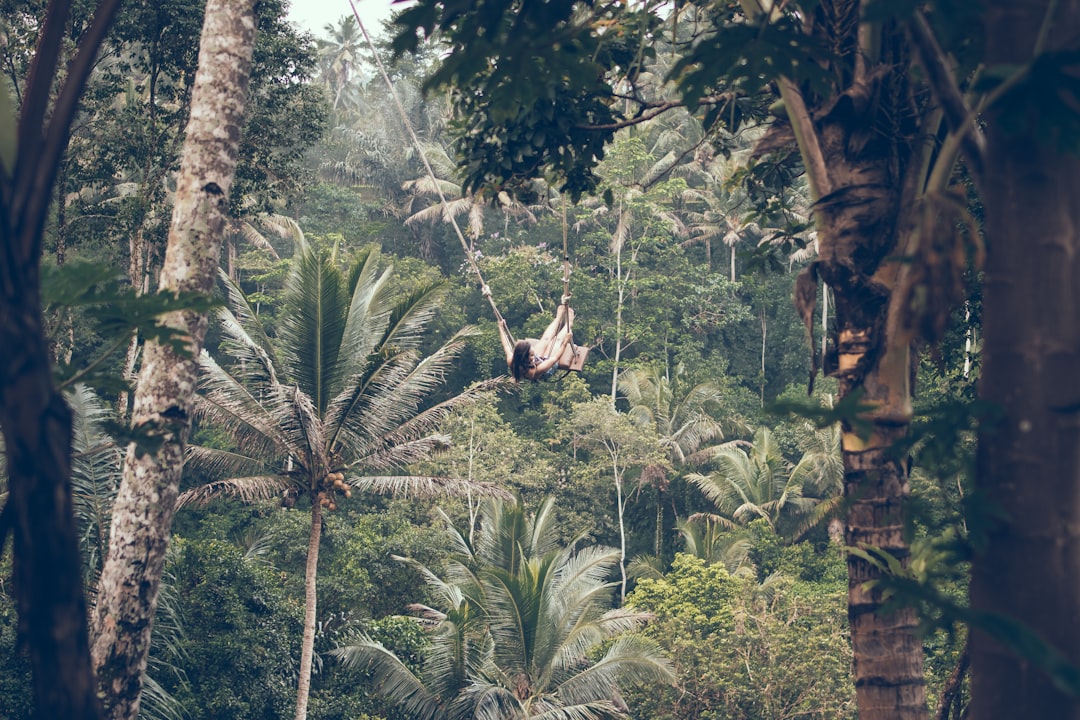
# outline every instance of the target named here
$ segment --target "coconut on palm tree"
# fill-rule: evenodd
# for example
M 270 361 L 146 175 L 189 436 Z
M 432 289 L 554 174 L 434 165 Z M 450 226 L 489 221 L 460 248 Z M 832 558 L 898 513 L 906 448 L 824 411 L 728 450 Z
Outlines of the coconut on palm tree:
M 466 328 L 428 355 L 421 351 L 426 329 L 445 294 L 441 285 L 423 285 L 403 294 L 391 284 L 392 268 L 384 268 L 376 248 L 364 250 L 345 273 L 338 269 L 335 253 L 316 251 L 300 235 L 285 293 L 285 309 L 275 343 L 270 340 L 238 287 L 228 282 L 230 311 L 221 311 L 222 349 L 232 360 L 225 368 L 206 353 L 202 354 L 198 419 L 222 430 L 231 442 L 229 449 L 190 447 L 189 462 L 211 480 L 182 494 L 182 504 L 226 494 L 250 501 L 277 498 L 290 505 L 302 498 L 310 503 L 311 523 L 305 578 L 305 617 L 296 718 L 306 717 L 316 623 L 316 578 L 323 510 L 332 511 L 356 491 L 432 495 L 464 492 L 465 482 L 400 473 L 446 446 L 448 439 L 436 430 L 450 412 L 476 400 L 501 381 L 483 382 L 439 403 L 430 401 L 471 331 Z M 471 485 L 472 492 L 495 491 Z
M 577 549 L 558 546 L 553 525 L 553 502 L 549 498 L 531 518 L 519 505 L 493 501 L 486 506 L 474 544 L 469 542 L 469 533 L 450 528 L 455 554 L 442 576 L 419 565 L 440 603 L 438 607 L 417 606 L 432 638 L 416 673 L 380 644 L 364 636 L 334 652 L 345 664 L 370 668 L 377 690 L 416 720 L 448 719 L 523 720 L 530 718 L 625 718 L 627 709 L 619 693 L 620 682 L 644 680 L 673 682 L 672 668 L 654 643 L 635 632 L 648 616 L 628 608 L 610 610 L 612 583 L 605 581 L 619 559 L 617 550 L 596 546 Z

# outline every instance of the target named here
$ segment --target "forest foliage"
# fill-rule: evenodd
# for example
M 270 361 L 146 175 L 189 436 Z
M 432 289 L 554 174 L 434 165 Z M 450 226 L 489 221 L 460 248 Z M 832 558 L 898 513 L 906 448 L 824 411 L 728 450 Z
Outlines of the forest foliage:
M 475 658 L 422 709 L 434 718 L 488 686 L 522 701 L 504 717 L 526 717 L 529 692 L 565 669 L 507 667 L 503 652 L 510 603 L 494 584 L 536 581 L 516 565 L 492 569 L 492 528 L 505 519 L 481 495 L 497 486 L 519 531 L 543 521 L 544 538 L 527 559 L 558 575 L 584 558 L 599 558 L 585 615 L 603 629 L 558 656 L 576 670 L 639 649 L 652 665 L 593 696 L 568 682 L 560 699 L 635 718 L 856 718 L 846 609 L 839 421 L 855 422 L 859 397 L 838 400 L 836 382 L 821 378 L 807 396 L 816 351 L 791 300 L 796 274 L 816 257 L 810 197 L 797 157 L 761 158 L 765 110 L 744 96 L 713 99 L 675 40 L 709 20 L 693 2 L 677 23 L 644 12 L 619 19 L 640 34 L 586 44 L 568 36 L 561 65 L 532 70 L 528 45 L 496 66 L 440 61 L 439 47 L 382 34 L 378 50 L 391 58 L 394 88 L 423 144 L 414 146 L 352 17 L 344 17 L 315 39 L 288 25 L 281 2 L 261 2 L 251 90 L 217 298 L 150 298 L 162 259 L 202 17 L 197 4 L 170 0 L 125 5 L 92 77 L 61 171 L 42 258 L 52 355 L 76 418 L 73 483 L 87 587 L 92 591 L 100 568 L 130 407 L 127 383 L 145 339 L 175 340 L 152 320 L 171 307 L 231 309 L 209 333 L 203 367 L 249 398 L 198 418 L 192 444 L 221 462 L 187 467 L 183 490 L 196 493 L 247 461 L 255 493 L 184 506 L 177 514 L 144 694 L 145 717 L 267 719 L 292 712 L 301 649 L 311 522 L 319 523 L 318 606 L 309 718 L 397 719 L 418 711 L 386 678 L 436 679 L 445 666 L 450 624 Z M 920 604 L 929 699 L 964 705 L 967 691 L 947 685 L 965 655 L 966 522 L 974 448 L 974 388 L 979 375 L 980 279 L 974 270 L 962 277 L 960 303 L 913 369 L 919 391 L 909 445 L 914 503 L 905 521 L 913 556 L 893 599 Z M 363 416 L 370 426 L 383 414 L 402 422 L 372 434 L 360 460 L 322 446 L 319 467 L 302 467 L 295 446 L 276 454 L 243 433 L 261 404 L 282 409 L 309 392 L 317 420 L 332 402 L 313 392 L 326 346 L 293 352 L 319 335 L 307 308 L 332 306 L 337 310 L 334 382 L 388 404 Z M 541 384 L 496 382 L 506 368 L 482 282 L 517 337 L 540 335 L 562 295 L 564 240 L 569 250 L 575 340 L 592 348 L 586 370 Z M 30 718 L 28 664 L 19 646 L 8 554 L 0 567 L 0 716 Z M 682 105 L 598 135 L 579 128 L 618 124 L 609 104 L 591 100 L 590 92 L 610 91 L 610 67 L 629 68 L 626 83 L 663 105 L 671 68 L 689 72 Z M 15 92 L 23 85 L 38 20 L 33 11 L 4 7 L 4 80 Z M 507 174 L 530 181 L 502 187 L 488 171 L 491 144 L 521 148 Z M 417 478 L 464 481 L 452 497 L 426 498 L 386 468 Z M 553 132 L 576 146 L 545 180 L 534 177 Z M 828 287 L 817 289 L 817 343 L 830 327 Z M 465 95 L 444 89 L 466 74 L 497 93 Z M 521 119 L 493 138 L 479 119 Z M 340 464 L 351 490 L 319 485 Z M 425 302 L 423 323 L 391 306 Z M 372 318 L 346 319 L 369 302 L 384 302 Z M 363 356 L 352 357 L 346 340 L 366 333 Z M 411 22 L 434 30 L 423 3 Z M 274 369 L 274 351 L 289 355 L 289 372 Z M 465 230 L 465 249 L 447 221 L 452 214 Z M 552 17 L 525 15 L 519 21 L 551 26 Z M 790 46 L 792 68 L 810 48 Z M 715 46 L 708 62 L 735 62 Z M 800 68 L 800 81 L 818 82 L 813 68 Z M 243 326 L 256 341 L 238 352 Z M 439 208 L 435 183 L 451 200 Z M 427 179 L 421 153 L 438 174 Z

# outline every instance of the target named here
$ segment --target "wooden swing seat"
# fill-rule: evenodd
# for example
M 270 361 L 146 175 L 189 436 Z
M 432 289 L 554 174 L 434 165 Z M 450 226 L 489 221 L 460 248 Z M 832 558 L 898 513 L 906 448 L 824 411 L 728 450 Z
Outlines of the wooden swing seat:
M 571 342 L 564 350 L 558 361 L 557 366 L 560 370 L 578 372 L 582 371 L 589 351 L 588 347 L 576 345 Z

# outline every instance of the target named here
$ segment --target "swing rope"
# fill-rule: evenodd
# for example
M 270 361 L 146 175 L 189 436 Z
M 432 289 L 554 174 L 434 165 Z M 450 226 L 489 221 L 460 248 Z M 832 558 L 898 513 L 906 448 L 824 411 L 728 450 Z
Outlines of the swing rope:
M 495 302 L 476 262 L 473 250 L 467 242 L 454 214 L 447 212 L 449 205 L 431 165 L 417 136 L 378 52 L 367 31 L 359 15 L 355 0 L 349 0 L 353 15 L 370 50 L 383 80 L 393 100 L 401 119 L 426 170 L 428 176 L 440 200 L 444 213 L 449 219 L 465 253 L 466 258 L 481 284 L 482 294 L 486 297 L 497 320 L 500 332 L 504 332 L 513 344 L 514 340 Z
M 467 260 L 480 283 L 483 296 L 487 299 L 496 318 L 499 331 L 510 340 L 511 345 L 515 345 L 515 340 L 497 306 L 475 259 L 474 251 L 467 241 L 454 215 L 447 212 L 449 205 L 435 174 L 411 123 L 378 52 L 361 19 L 356 6 L 356 0 L 349 0 L 352 13 L 371 52 L 381 76 L 393 100 L 402 121 L 422 161 L 428 176 L 437 193 L 445 215 L 449 218 Z M 564 291 L 564 304 L 568 304 L 570 295 L 570 277 L 571 269 L 568 248 L 568 232 L 566 216 L 566 198 L 562 197 L 562 222 L 564 273 L 563 279 Z M 568 311 L 566 320 L 568 332 L 572 330 Z M 576 346 L 572 345 L 575 358 L 580 353 Z

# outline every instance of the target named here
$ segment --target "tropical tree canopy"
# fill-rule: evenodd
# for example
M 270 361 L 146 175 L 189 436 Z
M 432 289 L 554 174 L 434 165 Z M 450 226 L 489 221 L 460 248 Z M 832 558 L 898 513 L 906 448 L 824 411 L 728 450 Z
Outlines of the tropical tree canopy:
M 440 604 L 436 607 L 415 606 L 432 639 L 416 672 L 374 640 L 362 636 L 333 653 L 346 664 L 369 668 L 377 689 L 415 718 L 475 718 L 489 720 L 519 718 L 595 718 L 624 717 L 626 709 L 619 693 L 620 684 L 632 681 L 673 682 L 670 664 L 658 651 L 655 643 L 636 633 L 649 616 L 628 608 L 610 609 L 613 584 L 605 581 L 618 561 L 618 551 L 598 546 L 579 548 L 558 546 L 552 521 L 554 504 L 549 497 L 531 517 L 520 505 L 493 500 L 485 507 L 474 542 L 468 542 L 469 532 L 448 527 L 455 554 L 441 574 L 419 565 Z

